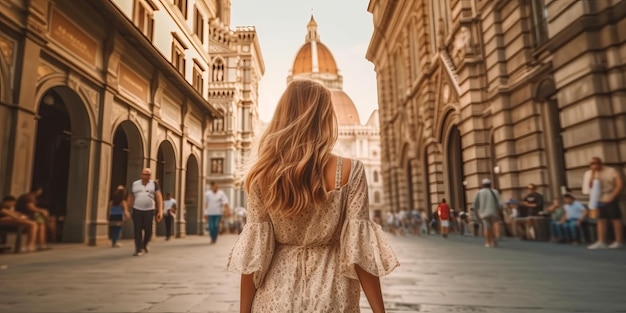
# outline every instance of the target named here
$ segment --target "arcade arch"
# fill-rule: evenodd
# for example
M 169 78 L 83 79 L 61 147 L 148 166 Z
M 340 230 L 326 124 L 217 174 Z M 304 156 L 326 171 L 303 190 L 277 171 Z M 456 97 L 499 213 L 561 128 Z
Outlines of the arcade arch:
M 57 221 L 57 239 L 66 242 L 84 242 L 86 237 L 87 211 L 88 206 L 89 167 L 91 140 L 91 128 L 89 116 L 85 104 L 77 93 L 67 86 L 56 86 L 45 91 L 38 104 L 34 157 L 31 186 L 42 187 L 44 191 L 38 202 L 40 206 L 47 208 Z

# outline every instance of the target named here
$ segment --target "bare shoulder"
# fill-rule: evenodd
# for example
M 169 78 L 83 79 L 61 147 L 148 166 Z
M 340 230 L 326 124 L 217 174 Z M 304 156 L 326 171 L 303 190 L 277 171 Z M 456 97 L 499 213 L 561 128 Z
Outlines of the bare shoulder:
M 344 158 L 343 161 L 342 176 L 342 180 L 341 184 L 342 186 L 348 183 L 350 177 L 352 173 L 351 172 L 352 166 L 355 161 L 349 158 Z

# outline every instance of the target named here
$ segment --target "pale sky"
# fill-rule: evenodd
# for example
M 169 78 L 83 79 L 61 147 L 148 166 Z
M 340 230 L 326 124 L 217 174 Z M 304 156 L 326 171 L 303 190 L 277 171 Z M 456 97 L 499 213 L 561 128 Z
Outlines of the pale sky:
M 367 10 L 368 0 L 231 0 L 231 27 L 240 26 L 256 26 L 266 69 L 260 85 L 259 106 L 260 116 L 263 121 L 271 120 L 276 104 L 286 86 L 286 79 L 297 52 L 304 43 L 306 32 L 306 27 L 312 13 L 316 19 L 321 40 L 332 52 L 344 81 L 344 90 L 351 98 L 357 107 L 361 123 L 365 123 L 373 111 L 378 108 L 377 99 L 376 77 L 373 64 L 364 59 L 373 29 L 372 16 Z

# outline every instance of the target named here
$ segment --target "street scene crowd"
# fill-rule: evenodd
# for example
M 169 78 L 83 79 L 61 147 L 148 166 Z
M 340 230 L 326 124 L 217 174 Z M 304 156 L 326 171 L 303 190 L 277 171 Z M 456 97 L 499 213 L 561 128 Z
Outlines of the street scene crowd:
M 141 179 L 134 181 L 129 191 L 122 185 L 118 186 L 111 196 L 107 211 L 108 231 L 108 237 L 113 248 L 119 248 L 123 223 L 132 220 L 134 233 L 135 249 L 134 256 L 141 256 L 149 251 L 148 246 L 153 234 L 154 225 L 152 221 L 165 224 L 165 240 L 169 240 L 174 234 L 174 226 L 178 208 L 178 204 L 170 192 L 166 192 L 164 198 L 157 180 L 151 180 L 152 171 L 146 167 L 141 173 Z M 12 249 L 16 252 L 26 253 L 49 250 L 48 238 L 54 239 L 57 232 L 55 217 L 50 215 L 49 210 L 38 204 L 38 198 L 43 194 L 43 188 L 36 186 L 28 192 L 17 197 L 10 195 L 3 197 L 0 203 L 0 230 L 2 237 L 2 251 Z M 246 213 L 245 208 L 240 207 L 230 210 L 228 198 L 215 182 L 211 182 L 211 189 L 205 192 L 204 221 L 212 243 L 215 243 L 219 234 L 224 233 L 239 234 L 245 225 Z M 16 233 L 16 240 L 12 247 L 7 243 L 7 233 Z M 26 241 L 23 245 L 21 236 L 26 233 Z
M 603 164 L 601 158 L 595 157 L 590 160 L 590 167 L 583 177 L 583 194 L 588 195 L 589 199 L 578 199 L 570 193 L 565 193 L 560 200 L 556 198 L 547 203 L 533 182 L 528 184 L 525 196 L 521 199 L 502 200 L 498 190 L 492 188 L 490 179 L 482 180 L 482 187 L 475 196 L 472 207 L 467 211 L 461 208 L 452 209 L 443 198 L 430 216 L 423 208 L 408 210 L 388 211 L 383 224 L 386 230 L 395 235 L 414 234 L 412 235 L 440 234 L 446 239 L 450 231 L 463 235 L 485 236 L 485 247 L 496 247 L 498 241 L 506 237 L 514 237 L 525 240 L 551 241 L 557 243 L 579 245 L 586 242 L 589 250 L 604 249 L 619 249 L 623 247 L 623 231 L 624 227 L 619 202 L 619 197 L 623 189 L 623 180 L 618 171 Z
M 617 170 L 602 164 L 602 159 L 593 158 L 584 177 L 583 193 L 590 196 L 586 199 L 577 199 L 570 193 L 564 194 L 561 199 L 546 201 L 533 183 L 528 184 L 526 195 L 521 199 L 502 200 L 498 190 L 492 188 L 490 179 L 482 180 L 482 188 L 475 196 L 474 205 L 467 210 L 460 208 L 451 208 L 443 197 L 431 215 L 423 208 L 389 210 L 383 218 L 373 218 L 393 235 L 415 235 L 438 234 L 445 238 L 451 232 L 463 235 L 484 236 L 486 247 L 496 247 L 498 241 L 506 237 L 514 237 L 523 240 L 551 241 L 557 243 L 578 245 L 586 243 L 588 249 L 620 249 L 623 245 L 623 227 L 619 205 L 619 196 L 623 188 L 623 181 Z M 119 186 L 112 194 L 108 212 L 109 232 L 112 247 L 120 247 L 122 224 L 131 218 L 134 225 L 136 245 L 135 255 L 145 254 L 152 234 L 152 220 L 165 223 L 166 241 L 174 235 L 173 230 L 178 204 L 169 191 L 162 197 L 158 182 L 150 179 L 151 173 L 149 169 L 144 169 L 140 180 L 134 182 L 131 192 L 127 192 L 124 186 Z M 4 229 L 15 229 L 26 234 L 26 242 L 19 247 L 19 252 L 30 252 L 48 250 L 47 239 L 56 233 L 54 219 L 50 218 L 48 210 L 37 205 L 37 199 L 43 192 L 42 188 L 36 186 L 29 192 L 16 197 L 11 195 L 3 197 L 0 208 L 0 226 Z M 217 183 L 211 183 L 211 189 L 206 192 L 204 212 L 206 229 L 213 244 L 221 233 L 240 234 L 246 221 L 246 207 L 230 208 L 228 198 L 218 187 Z

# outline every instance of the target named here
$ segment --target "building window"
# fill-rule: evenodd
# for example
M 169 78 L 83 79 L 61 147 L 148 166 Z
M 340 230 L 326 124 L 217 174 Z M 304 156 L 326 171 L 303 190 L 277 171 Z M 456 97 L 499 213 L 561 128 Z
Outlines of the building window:
M 395 65 L 395 71 L 396 94 L 396 100 L 401 101 L 406 92 L 406 78 L 405 71 L 406 67 L 402 58 L 402 54 L 399 50 L 395 55 L 394 61 Z
M 197 7 L 194 10 L 194 32 L 198 37 L 203 44 L 204 42 L 204 18 Z
M 224 158 L 212 158 L 211 161 L 211 173 L 214 174 L 223 174 L 224 172 Z
M 542 44 L 548 39 L 548 35 L 547 8 L 545 4 L 545 0 L 532 0 L 531 3 L 534 37 L 536 46 L 540 46 Z
M 186 63 L 185 58 L 185 52 L 186 47 L 182 43 L 179 38 L 175 34 L 172 44 L 172 63 L 179 73 L 185 76 L 185 67 Z
M 187 18 L 187 0 L 173 0 L 173 4 L 178 8 L 185 18 Z
M 377 204 L 381 202 L 381 198 L 380 193 L 379 191 L 375 191 L 374 194 L 374 203 L 378 203 Z
M 374 171 L 373 174 L 373 182 L 377 183 L 378 181 L 379 183 L 379 175 L 378 171 Z
M 192 81 L 192 85 L 198 92 L 202 93 L 204 85 L 204 81 L 203 77 L 204 73 L 204 69 L 203 69 L 198 61 L 194 59 L 194 64 Z
M 217 82 L 223 82 L 224 80 L 224 73 L 225 69 L 224 62 L 221 58 L 215 58 L 212 65 L 212 81 Z
M 135 24 L 146 37 L 151 41 L 153 40 L 154 20 L 153 13 L 156 8 L 152 7 L 147 1 L 143 0 L 134 0 L 133 16 L 133 20 Z
M 251 81 L 251 61 L 249 60 L 244 60 L 243 65 L 243 82 L 246 83 L 250 83 Z
M 224 130 L 224 119 L 222 118 L 214 118 L 212 122 L 212 132 L 223 132 Z M 220 109 L 219 111 L 222 116 L 224 116 L 224 114 L 223 110 Z

